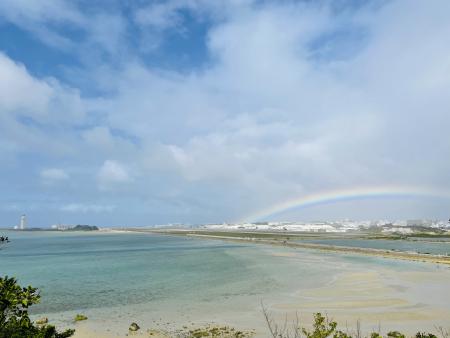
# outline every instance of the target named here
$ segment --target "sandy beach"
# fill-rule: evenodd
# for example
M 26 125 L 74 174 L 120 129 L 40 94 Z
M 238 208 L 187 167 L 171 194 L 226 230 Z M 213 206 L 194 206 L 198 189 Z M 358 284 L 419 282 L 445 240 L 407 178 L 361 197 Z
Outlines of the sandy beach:
M 435 330 L 435 327 L 447 327 L 450 319 L 449 294 L 446 292 L 450 275 L 449 269 L 431 272 L 398 273 L 392 270 L 387 269 L 380 271 L 371 270 L 343 273 L 326 286 L 307 290 L 286 290 L 290 295 L 280 295 L 279 299 L 270 299 L 265 303 L 274 318 L 282 323 L 286 319 L 293 322 L 297 313 L 303 326 L 309 327 L 312 320 L 312 314 L 319 311 L 340 323 L 342 329 L 355 330 L 359 321 L 362 332 L 400 330 L 412 335 L 419 330 Z M 260 307 L 255 303 L 253 312 L 239 311 L 235 313 L 207 305 L 199 309 L 193 309 L 189 317 L 179 318 L 175 313 L 152 311 L 136 316 L 125 318 L 98 319 L 95 312 L 90 315 L 90 319 L 84 323 L 75 324 L 77 338 L 106 337 L 123 337 L 128 334 L 127 329 L 132 320 L 138 322 L 142 329 L 132 336 L 149 336 L 147 330 L 153 332 L 155 337 L 170 337 L 170 333 L 164 336 L 163 332 L 174 332 L 176 328 L 189 327 L 204 327 L 211 323 L 217 325 L 232 325 L 243 330 L 255 329 L 255 337 L 268 337 Z M 441 293 L 442 298 L 438 305 L 432 295 L 420 293 L 432 277 L 434 292 Z M 237 305 L 236 310 L 241 308 Z

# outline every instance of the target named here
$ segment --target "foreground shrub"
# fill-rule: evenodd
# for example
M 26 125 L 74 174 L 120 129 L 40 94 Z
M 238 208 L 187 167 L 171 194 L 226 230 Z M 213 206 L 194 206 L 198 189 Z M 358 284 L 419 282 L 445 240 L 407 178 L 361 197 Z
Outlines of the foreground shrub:
M 40 301 L 40 296 L 37 289 L 30 286 L 26 287 L 21 287 L 15 278 L 11 278 L 7 277 L 0 277 L 0 338 L 65 338 L 73 335 L 74 330 L 67 330 L 63 332 L 58 332 L 53 325 L 36 325 L 30 321 L 28 312 L 28 308 Z
M 314 322 L 311 331 L 301 326 L 300 328 L 298 316 L 294 323 L 289 327 L 286 319 L 282 326 L 275 322 L 270 314 L 264 306 L 262 306 L 263 312 L 270 335 L 270 337 L 277 338 L 341 338 L 363 338 L 358 322 L 356 333 L 344 332 L 337 329 L 337 322 L 330 320 L 320 313 L 314 314 Z M 387 333 L 386 338 L 406 338 L 406 335 L 397 331 L 392 331 Z M 431 333 L 419 332 L 413 337 L 418 338 L 437 338 L 437 336 Z M 449 338 L 449 333 L 442 328 L 438 328 L 441 338 Z M 373 332 L 367 337 L 374 338 L 384 338 L 379 332 Z
M 77 314 L 74 319 L 75 322 L 87 320 L 88 318 L 88 317 L 82 314 Z

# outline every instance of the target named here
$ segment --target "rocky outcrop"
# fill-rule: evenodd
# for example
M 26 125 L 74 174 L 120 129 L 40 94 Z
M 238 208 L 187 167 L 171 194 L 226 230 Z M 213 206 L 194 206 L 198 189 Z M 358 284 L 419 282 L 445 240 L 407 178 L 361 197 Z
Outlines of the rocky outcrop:
M 138 324 L 134 322 L 132 323 L 131 324 L 129 328 L 129 331 L 134 332 L 139 330 L 140 328 Z

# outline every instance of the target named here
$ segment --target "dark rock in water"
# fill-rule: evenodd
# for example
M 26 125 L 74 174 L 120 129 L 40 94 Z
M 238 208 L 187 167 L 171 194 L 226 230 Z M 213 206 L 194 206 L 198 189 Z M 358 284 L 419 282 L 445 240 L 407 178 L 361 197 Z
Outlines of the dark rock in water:
M 39 319 L 34 322 L 38 325 L 43 325 L 48 323 L 48 319 L 47 317 L 43 317 Z
M 138 324 L 133 322 L 130 326 L 129 329 L 129 331 L 138 331 L 140 328 Z

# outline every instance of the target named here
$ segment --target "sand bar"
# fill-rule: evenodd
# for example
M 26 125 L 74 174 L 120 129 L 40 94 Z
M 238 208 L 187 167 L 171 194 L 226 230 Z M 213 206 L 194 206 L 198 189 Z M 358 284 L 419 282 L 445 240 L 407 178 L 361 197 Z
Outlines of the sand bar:
M 279 233 L 273 233 L 274 238 L 270 238 L 271 233 L 263 233 L 267 238 L 258 237 L 259 233 L 254 233 L 254 237 L 251 233 L 245 232 L 241 233 L 237 232 L 227 232 L 225 231 L 220 234 L 216 231 L 212 233 L 204 231 L 170 230 L 161 230 L 130 230 L 138 232 L 152 232 L 160 234 L 177 235 L 191 236 L 200 238 L 217 239 L 231 241 L 250 242 L 260 244 L 265 244 L 295 248 L 309 249 L 353 254 L 358 254 L 397 259 L 450 265 L 450 257 L 442 255 L 425 254 L 413 252 L 396 251 L 370 248 L 354 247 L 321 244 L 292 242 L 292 241 L 282 239 Z

